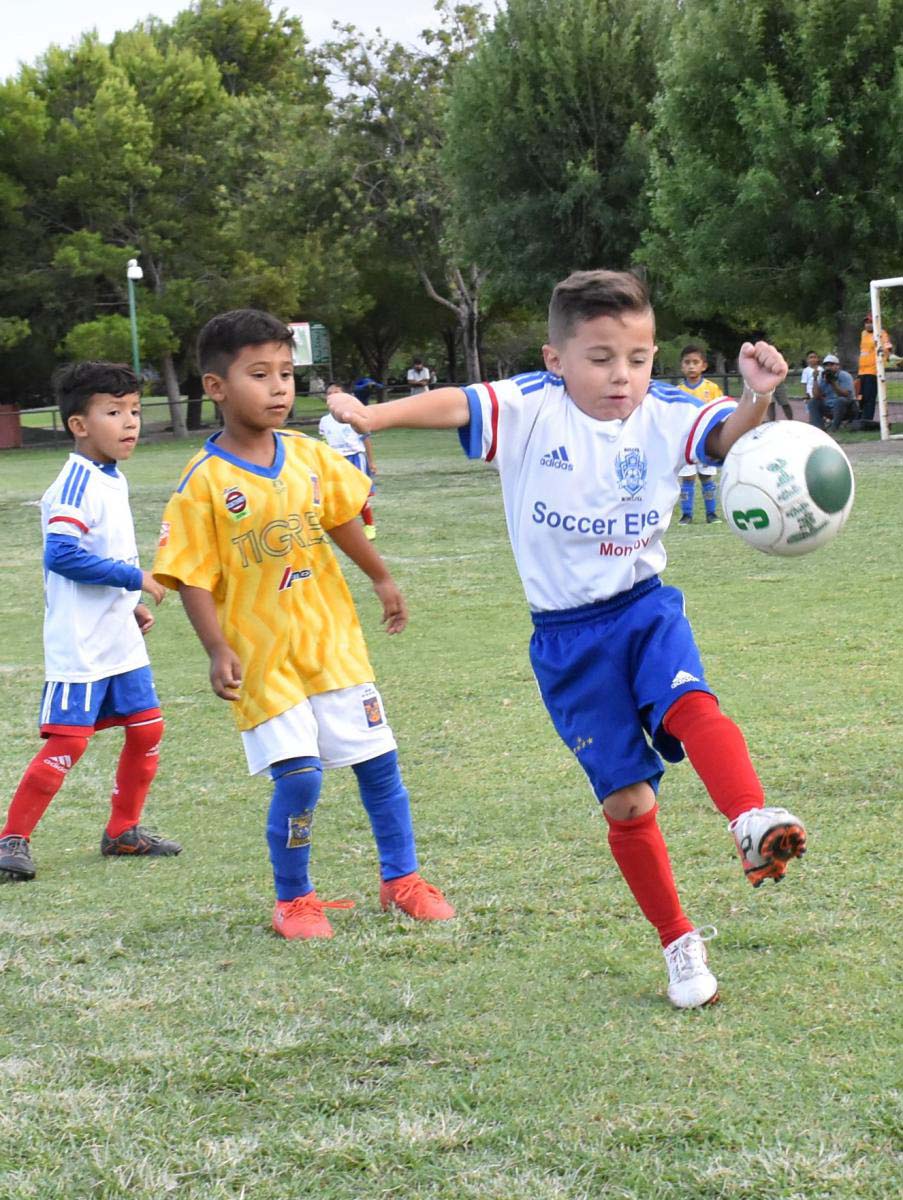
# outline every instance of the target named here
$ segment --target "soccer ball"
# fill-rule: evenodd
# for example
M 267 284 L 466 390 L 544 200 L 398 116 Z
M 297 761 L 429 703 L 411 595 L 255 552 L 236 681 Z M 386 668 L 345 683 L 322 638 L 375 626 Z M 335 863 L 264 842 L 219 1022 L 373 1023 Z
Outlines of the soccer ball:
M 854 478 L 848 458 L 831 437 L 810 424 L 796 421 L 766 423 L 740 437 L 726 456 L 721 479 L 721 499 L 725 518 L 732 530 L 751 546 L 769 555 L 794 556 L 806 554 L 832 540 L 842 529 L 851 511 L 854 497 Z

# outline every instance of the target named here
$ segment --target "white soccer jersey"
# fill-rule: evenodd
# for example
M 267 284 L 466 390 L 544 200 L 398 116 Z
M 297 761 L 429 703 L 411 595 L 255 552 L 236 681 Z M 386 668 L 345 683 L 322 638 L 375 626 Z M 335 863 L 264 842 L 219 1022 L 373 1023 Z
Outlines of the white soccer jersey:
M 337 421 L 331 414 L 327 414 L 319 421 L 319 430 L 320 434 L 331 448 L 346 457 L 359 454 L 366 454 L 366 439 L 350 425 Z
M 562 610 L 607 599 L 662 571 L 667 560 L 662 538 L 679 495 L 678 468 L 691 462 L 710 463 L 703 450 L 707 434 L 736 408 L 736 402 L 724 399 L 706 405 L 676 387 L 653 381 L 643 401 L 626 420 L 599 421 L 586 415 L 571 400 L 560 377 L 542 371 L 491 384 L 466 387 L 471 422 L 459 432 L 467 454 L 493 464 L 499 470 L 509 535 L 528 603 L 534 611 Z
M 44 630 L 45 680 L 73 683 L 93 681 L 145 666 L 149 662 L 144 640 L 133 614 L 141 593 L 116 587 L 80 583 L 45 569 L 45 613 Z M 72 452 L 65 466 L 41 499 L 42 533 L 45 538 L 49 533 L 73 536 L 88 553 L 138 566 L 138 554 L 126 479 L 120 472 L 110 473 L 82 456 Z

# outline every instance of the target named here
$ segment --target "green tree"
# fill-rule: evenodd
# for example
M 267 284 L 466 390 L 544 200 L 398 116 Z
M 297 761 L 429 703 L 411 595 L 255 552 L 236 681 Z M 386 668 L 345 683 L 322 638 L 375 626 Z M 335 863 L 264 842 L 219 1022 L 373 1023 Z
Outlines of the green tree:
M 898 274 L 903 242 L 903 209 L 899 202 L 899 182 L 903 168 L 903 28 L 896 0 L 685 0 L 673 36 L 673 52 L 662 69 L 663 89 L 657 102 L 651 219 L 643 255 L 673 309 L 703 317 L 754 313 L 767 328 L 769 314 L 784 314 L 804 323 L 831 321 L 844 362 L 854 363 L 869 278 Z
M 450 101 L 445 159 L 454 181 L 454 213 L 468 251 L 491 270 L 495 287 L 513 302 L 545 302 L 552 284 L 574 268 L 629 266 L 644 227 L 648 132 L 660 58 L 666 46 L 673 5 L 664 0 L 638 0 L 629 6 L 614 0 L 510 0 L 457 75 Z
M 440 29 L 424 32 L 427 50 L 409 47 L 380 38 L 366 39 L 352 26 L 343 26 L 341 39 L 324 48 L 325 60 L 348 89 L 337 101 L 337 160 L 346 165 L 338 195 L 337 223 L 361 248 L 378 242 L 381 248 L 412 266 L 428 298 L 453 317 L 461 332 L 468 377 L 479 378 L 479 341 L 486 270 L 463 252 L 449 221 L 451 199 L 441 155 L 447 99 L 459 66 L 468 56 L 484 22 L 481 10 L 469 5 L 452 6 L 441 1 L 435 6 L 440 18 Z

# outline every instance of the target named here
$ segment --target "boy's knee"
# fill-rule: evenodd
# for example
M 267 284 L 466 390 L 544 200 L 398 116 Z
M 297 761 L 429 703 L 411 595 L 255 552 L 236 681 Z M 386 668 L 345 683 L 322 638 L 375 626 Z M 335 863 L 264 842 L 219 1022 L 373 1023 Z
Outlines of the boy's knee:
M 615 790 L 603 799 L 603 810 L 610 819 L 616 821 L 630 820 L 644 815 L 655 807 L 656 799 L 654 790 L 648 782 L 643 781 Z

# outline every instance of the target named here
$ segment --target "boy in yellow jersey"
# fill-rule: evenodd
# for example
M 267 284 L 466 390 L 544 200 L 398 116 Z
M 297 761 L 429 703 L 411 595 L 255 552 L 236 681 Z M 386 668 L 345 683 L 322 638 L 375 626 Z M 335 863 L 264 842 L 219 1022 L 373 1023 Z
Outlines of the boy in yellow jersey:
M 707 523 L 711 524 L 718 520 L 716 509 L 716 483 L 717 467 L 700 464 L 693 464 L 679 469 L 681 492 L 680 500 L 681 514 L 678 525 L 692 524 L 695 499 L 695 482 L 697 473 L 700 477 Z M 703 378 L 708 365 L 704 350 L 699 345 L 688 345 L 681 351 L 681 369 L 683 377 L 677 384 L 678 388 L 704 403 L 710 403 L 724 395 L 721 390 L 713 381 Z
M 395 740 L 387 723 L 355 608 L 329 540 L 342 549 L 371 580 L 382 607 L 387 633 L 400 633 L 408 620 L 404 599 L 357 519 L 369 493 L 370 480 L 322 442 L 282 427 L 295 398 L 291 330 L 272 315 L 245 308 L 214 317 L 200 333 L 197 352 L 206 392 L 219 406 L 224 425 L 190 462 L 165 511 L 153 574 L 165 586 L 178 590 L 191 623 L 210 658 L 210 678 L 214 693 L 232 704 L 251 774 L 269 773 L 274 783 L 266 830 L 276 889 L 273 928 L 285 938 L 331 938 L 333 931 L 323 908 L 351 906 L 349 902 L 322 901 L 308 876 L 312 822 L 324 768 L 353 767 L 377 845 L 381 875 L 380 902 L 424 921 L 453 918 L 455 909 L 418 872 L 409 800 L 399 772 Z

